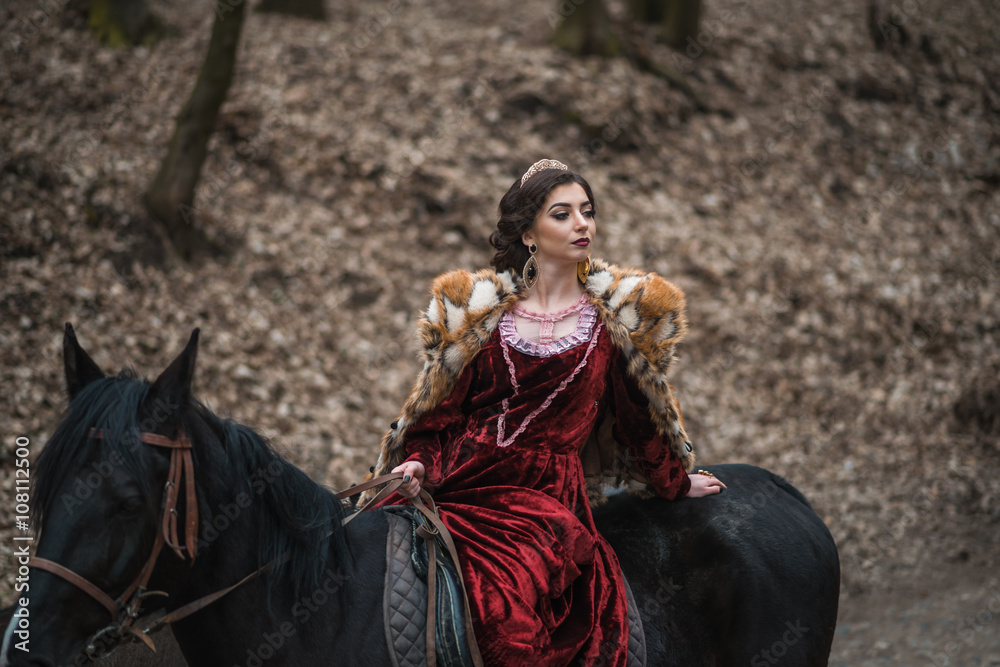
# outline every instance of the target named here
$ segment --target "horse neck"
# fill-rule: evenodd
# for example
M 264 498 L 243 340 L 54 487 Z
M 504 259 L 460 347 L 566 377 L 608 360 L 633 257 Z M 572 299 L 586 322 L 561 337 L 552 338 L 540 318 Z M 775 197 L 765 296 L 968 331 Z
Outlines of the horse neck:
M 231 635 L 236 631 L 249 642 L 287 622 L 295 628 L 321 616 L 323 632 L 337 635 L 330 641 L 339 649 L 366 649 L 361 640 L 371 642 L 371 629 L 381 623 L 381 606 L 387 524 L 380 511 L 352 522 L 346 529 L 339 526 L 339 518 L 328 527 L 347 543 L 348 556 L 332 546 L 327 553 L 327 563 L 319 575 L 317 585 L 294 593 L 291 578 L 279 571 L 270 586 L 263 576 L 200 611 L 176 629 L 179 641 L 202 647 L 222 634 Z M 293 488 L 313 492 L 299 470 L 284 460 L 273 459 L 278 463 L 253 471 L 248 480 L 245 470 L 235 470 L 229 465 L 218 471 L 206 468 L 195 472 L 199 477 L 200 513 L 199 554 L 170 603 L 172 608 L 209 595 L 256 571 L 276 554 L 265 558 L 259 553 L 262 526 L 274 525 L 274 491 L 281 498 Z M 230 658 L 220 646 L 218 655 L 204 658 L 223 662 Z M 194 424 L 191 430 L 199 433 L 201 425 Z
M 385 575 L 385 543 L 388 525 L 382 512 L 373 512 L 368 516 L 360 517 L 345 529 L 352 557 L 349 563 L 328 563 L 317 586 L 292 595 L 291 586 L 280 581 L 270 588 L 261 581 L 251 583 L 207 607 L 174 628 L 174 634 L 191 667 L 214 667 L 220 664 L 245 664 L 247 647 L 259 648 L 263 641 L 286 644 L 282 647 L 283 664 L 339 664 L 345 655 L 362 656 L 350 664 L 363 665 L 385 665 L 390 661 L 384 642 L 382 598 Z M 218 590 L 223 580 L 219 573 L 226 573 L 226 582 L 248 573 L 252 565 L 245 549 L 250 532 L 239 529 L 220 537 L 219 541 L 198 558 L 185 597 L 199 597 Z M 298 642 L 307 637 L 323 637 L 323 641 Z

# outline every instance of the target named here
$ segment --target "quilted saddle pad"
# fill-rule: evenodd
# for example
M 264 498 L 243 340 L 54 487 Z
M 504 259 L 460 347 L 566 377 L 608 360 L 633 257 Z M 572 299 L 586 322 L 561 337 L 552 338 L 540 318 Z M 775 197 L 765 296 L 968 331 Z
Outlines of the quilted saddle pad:
M 389 525 L 386 556 L 387 562 L 383 606 L 387 646 L 393 667 L 423 667 L 426 663 L 427 585 L 425 579 L 418 575 L 413 565 L 414 530 L 410 515 L 406 512 L 386 508 Z M 628 606 L 629 624 L 628 633 L 628 667 L 646 667 L 646 644 L 640 617 L 632 592 L 626 579 L 625 584 Z M 439 656 L 439 665 L 443 656 Z

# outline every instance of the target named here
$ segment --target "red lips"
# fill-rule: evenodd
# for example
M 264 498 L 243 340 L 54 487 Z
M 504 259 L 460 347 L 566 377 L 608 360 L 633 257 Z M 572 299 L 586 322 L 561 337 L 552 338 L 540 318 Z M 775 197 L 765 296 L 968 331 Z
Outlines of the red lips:
M 590 241 L 586 238 L 582 238 L 572 243 L 574 244 L 573 245 L 584 247 L 589 246 Z

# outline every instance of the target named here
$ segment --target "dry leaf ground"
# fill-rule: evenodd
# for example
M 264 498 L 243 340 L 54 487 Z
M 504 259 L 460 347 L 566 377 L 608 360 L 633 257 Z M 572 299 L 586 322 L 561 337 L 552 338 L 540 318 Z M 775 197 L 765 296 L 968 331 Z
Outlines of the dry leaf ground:
M 702 463 L 744 461 L 780 472 L 806 493 L 837 539 L 843 566 L 842 624 L 834 664 L 925 664 L 957 642 L 950 664 L 1000 664 L 996 621 L 988 620 L 967 642 L 963 618 L 988 607 L 1000 554 L 1000 55 L 996 3 L 914 0 L 880 9 L 881 30 L 870 31 L 866 3 L 711 1 L 699 40 L 680 53 L 655 45 L 652 55 L 684 73 L 710 107 L 698 112 L 682 93 L 622 60 L 576 59 L 547 45 L 554 2 L 499 3 L 399 0 L 331 8 L 325 25 L 251 13 L 245 27 L 236 79 L 221 115 L 196 202 L 200 224 L 229 254 L 180 263 L 139 204 L 201 63 L 213 16 L 205 2 L 151 2 L 175 32 L 155 47 L 117 50 L 97 46 L 71 11 L 18 0 L 0 7 L 0 449 L 2 498 L 13 498 L 14 439 L 23 435 L 37 454 L 65 406 L 59 349 L 64 321 L 73 322 L 85 347 L 108 372 L 130 365 L 153 376 L 178 352 L 194 326 L 203 332 L 196 393 L 218 412 L 256 425 L 317 480 L 339 487 L 363 476 L 417 369 L 411 335 L 431 277 L 447 268 L 485 266 L 496 202 L 516 176 L 539 157 L 559 157 L 589 177 L 599 202 L 599 256 L 661 272 L 687 291 L 692 325 L 674 379 Z M 13 515 L 0 516 L 0 574 L 11 584 Z

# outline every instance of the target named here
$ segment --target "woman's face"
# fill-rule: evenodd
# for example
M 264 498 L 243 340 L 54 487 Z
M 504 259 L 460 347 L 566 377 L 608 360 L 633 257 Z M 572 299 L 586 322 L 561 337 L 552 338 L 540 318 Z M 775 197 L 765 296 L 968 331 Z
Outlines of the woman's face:
M 554 187 L 549 193 L 544 204 L 536 215 L 534 226 L 522 235 L 522 240 L 528 247 L 532 242 L 537 245 L 536 257 L 541 260 L 570 262 L 575 263 L 584 260 L 588 256 L 596 234 L 596 225 L 594 208 L 582 186 L 575 182 Z

